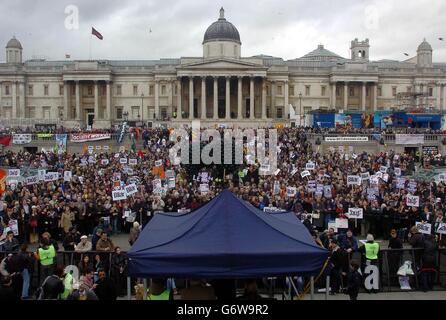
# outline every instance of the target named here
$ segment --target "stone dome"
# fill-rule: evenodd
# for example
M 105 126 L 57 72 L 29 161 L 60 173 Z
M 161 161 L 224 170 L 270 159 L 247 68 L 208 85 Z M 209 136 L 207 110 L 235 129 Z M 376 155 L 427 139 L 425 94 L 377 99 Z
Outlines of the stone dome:
M 22 49 L 22 46 L 20 42 L 15 38 L 15 35 L 13 38 L 8 41 L 6 48 L 9 48 Z
M 425 38 L 423 41 L 418 47 L 417 51 L 432 51 L 432 47 L 431 46 L 426 40 Z
M 220 10 L 220 18 L 209 26 L 204 35 L 203 44 L 213 41 L 231 41 L 236 43 L 241 44 L 239 32 L 233 24 L 227 21 L 224 17 L 224 10 L 222 7 Z

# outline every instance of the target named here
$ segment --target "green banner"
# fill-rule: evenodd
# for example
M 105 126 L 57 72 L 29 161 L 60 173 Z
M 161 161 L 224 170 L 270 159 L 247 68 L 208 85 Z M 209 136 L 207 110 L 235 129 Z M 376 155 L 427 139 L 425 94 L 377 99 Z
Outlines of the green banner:
M 54 134 L 50 133 L 38 133 L 37 136 L 39 138 L 50 138 L 54 136 Z

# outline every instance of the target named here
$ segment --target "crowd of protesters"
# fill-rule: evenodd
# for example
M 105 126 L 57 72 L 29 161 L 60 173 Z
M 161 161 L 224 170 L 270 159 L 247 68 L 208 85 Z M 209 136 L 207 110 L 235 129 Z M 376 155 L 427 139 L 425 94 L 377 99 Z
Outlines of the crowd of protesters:
M 60 178 L 53 181 L 42 181 L 28 185 L 24 182 L 6 186 L 0 202 L 0 232 L 3 236 L 2 251 L 22 253 L 22 260 L 8 263 L 9 256 L 5 258 L 3 285 L 7 286 L 14 278 L 10 274 L 21 274 L 24 285 L 18 295 L 28 298 L 25 288 L 30 276 L 22 275 L 35 258 L 39 260 L 43 277 L 43 287 L 49 286 L 66 299 L 69 294 L 61 292 L 66 274 L 56 266 L 56 252 L 60 250 L 58 242 L 62 243 L 63 250 L 84 253 L 78 261 L 82 276 L 81 287 L 69 292 L 77 291 L 77 298 L 103 294 L 94 291 L 110 292 L 105 288 L 114 286 L 118 296 L 123 293 L 127 268 L 125 256 L 113 243 L 111 236 L 122 233 L 129 234 L 129 245 L 135 242 L 142 227 L 158 212 L 192 211 L 208 201 L 225 187 L 261 210 L 268 207 L 295 212 L 322 246 L 335 252 L 341 250 L 343 256 L 359 250 L 355 236 L 372 234 L 376 237 L 393 240 L 395 233 L 401 241 L 413 241 L 413 226 L 418 222 L 432 224 L 433 241 L 444 246 L 435 232 L 439 223 L 445 222 L 446 184 L 429 181 L 413 181 L 409 177 L 419 165 L 427 168 L 444 164 L 445 156 L 426 155 L 421 160 L 410 154 L 397 154 L 391 151 L 376 154 L 356 153 L 350 149 L 331 149 L 323 155 L 307 138 L 308 133 L 320 129 L 287 128 L 278 130 L 278 171 L 265 175 L 259 174 L 260 163 L 227 166 L 217 165 L 189 165 L 173 163 L 168 154 L 174 142 L 169 139 L 169 129 L 148 129 L 137 132 L 139 138 L 144 139 L 143 149 L 112 153 L 58 154 L 51 152 L 34 153 L 4 151 L 0 153 L 0 167 L 21 168 L 23 172 L 44 169 L 48 172 L 60 172 Z M 336 238 L 329 224 L 337 218 L 345 218 L 349 208 L 363 208 L 364 218 L 360 220 L 349 219 L 348 228 L 339 229 Z M 137 192 L 123 200 L 113 201 L 112 190 L 135 183 L 138 187 Z M 347 273 L 348 266 L 343 259 L 334 257 L 336 274 Z M 372 176 L 356 185 L 347 183 L 347 176 L 365 174 Z M 408 206 L 407 201 L 408 194 L 420 197 L 418 206 Z M 17 235 L 5 231 L 11 220 L 17 222 Z M 26 245 L 39 243 L 39 249 L 31 255 L 27 254 Z M 302 177 L 301 173 L 309 162 L 315 165 L 308 176 Z M 112 253 L 113 258 L 108 262 L 101 253 Z M 208 185 L 208 191 L 200 190 L 203 183 Z M 64 171 L 70 171 L 71 175 L 65 180 Z M 295 187 L 295 193 L 289 194 L 289 187 Z M 96 250 L 97 254 L 86 254 Z M 335 291 L 339 284 L 334 283 Z

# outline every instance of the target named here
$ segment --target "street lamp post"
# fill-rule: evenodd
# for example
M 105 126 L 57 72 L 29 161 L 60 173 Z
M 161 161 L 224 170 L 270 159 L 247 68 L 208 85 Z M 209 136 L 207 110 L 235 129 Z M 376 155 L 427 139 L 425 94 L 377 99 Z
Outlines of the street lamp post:
M 300 109 L 299 116 L 299 125 L 302 126 L 302 93 L 299 93 L 299 105 L 300 103 L 299 111 Z

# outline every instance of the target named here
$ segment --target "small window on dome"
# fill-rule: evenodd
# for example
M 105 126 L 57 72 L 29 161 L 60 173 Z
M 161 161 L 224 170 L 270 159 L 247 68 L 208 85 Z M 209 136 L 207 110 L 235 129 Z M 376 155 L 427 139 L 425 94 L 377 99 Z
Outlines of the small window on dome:
M 223 55 L 224 53 L 224 49 L 223 44 L 220 44 L 220 54 Z
M 237 47 L 238 46 L 234 45 L 234 56 L 237 56 Z

